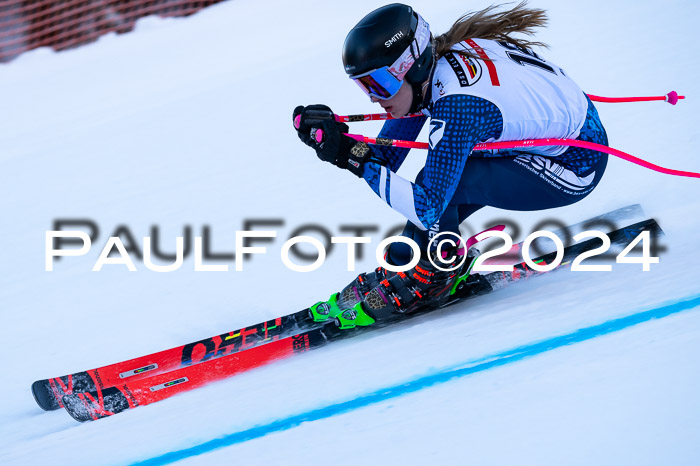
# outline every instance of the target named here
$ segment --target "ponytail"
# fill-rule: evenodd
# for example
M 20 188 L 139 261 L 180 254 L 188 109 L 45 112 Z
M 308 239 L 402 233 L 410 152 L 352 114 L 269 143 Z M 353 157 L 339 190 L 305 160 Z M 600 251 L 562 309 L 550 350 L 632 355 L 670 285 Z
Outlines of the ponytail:
M 544 43 L 513 37 L 512 34 L 519 33 L 532 36 L 535 29 L 546 25 L 547 19 L 545 10 L 527 8 L 527 0 L 525 0 L 510 10 L 499 12 L 494 11 L 503 5 L 492 5 L 480 11 L 465 14 L 457 20 L 447 32 L 436 37 L 433 45 L 437 59 L 453 51 L 467 55 L 471 54 L 465 50 L 452 50 L 455 45 L 470 38 L 488 39 L 508 42 L 519 47 L 529 49 L 534 46 L 547 47 Z

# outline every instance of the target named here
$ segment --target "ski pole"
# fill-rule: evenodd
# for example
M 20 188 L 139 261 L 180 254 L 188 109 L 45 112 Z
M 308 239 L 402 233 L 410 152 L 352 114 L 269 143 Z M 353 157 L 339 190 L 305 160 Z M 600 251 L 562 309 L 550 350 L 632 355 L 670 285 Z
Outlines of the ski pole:
M 662 96 L 630 97 L 605 97 L 587 94 L 590 99 L 595 102 L 612 103 L 642 102 L 649 101 L 664 101 L 676 106 L 678 101 L 685 98 L 685 96 L 679 95 L 676 91 L 672 91 L 667 94 Z M 336 115 L 334 116 L 337 122 L 356 122 L 365 121 L 388 120 L 397 119 L 386 113 L 379 113 L 375 114 Z M 422 113 L 413 113 L 400 118 L 410 118 L 424 116 Z
M 610 103 L 636 102 L 651 101 L 664 101 L 669 103 L 672 105 L 676 105 L 678 101 L 685 98 L 685 96 L 679 95 L 676 91 L 672 91 L 663 96 L 634 97 L 604 97 L 587 94 L 592 101 Z
M 507 141 L 477 144 L 473 150 L 476 151 L 483 151 L 505 149 L 524 149 L 541 146 L 570 146 L 584 148 L 606 153 L 657 172 L 672 175 L 696 178 L 700 178 L 700 173 L 691 172 L 672 169 L 662 167 L 611 147 L 591 142 L 569 139 L 547 138 L 545 139 Z M 372 138 L 361 135 L 349 134 L 345 134 L 354 139 L 368 144 L 406 148 L 429 149 L 429 143 L 382 138 Z
M 408 114 L 402 117 L 398 118 L 393 117 L 388 113 L 379 113 L 375 114 L 365 114 L 345 115 L 347 116 L 339 115 L 335 115 L 335 120 L 338 122 L 345 122 L 343 123 L 352 122 L 386 120 L 401 119 L 418 117 L 425 115 L 422 113 L 418 113 Z

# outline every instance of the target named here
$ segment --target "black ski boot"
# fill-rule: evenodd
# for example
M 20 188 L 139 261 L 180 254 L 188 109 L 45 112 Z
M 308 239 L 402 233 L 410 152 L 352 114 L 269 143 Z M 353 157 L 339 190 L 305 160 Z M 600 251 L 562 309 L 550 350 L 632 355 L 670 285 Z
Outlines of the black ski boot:
M 465 282 L 468 277 L 474 262 L 479 253 L 476 248 L 472 248 L 468 253 L 462 265 L 454 270 L 448 271 L 439 270 L 428 258 L 422 258 L 415 267 L 405 272 L 396 273 L 392 276 L 379 281 L 378 285 L 365 294 L 363 301 L 354 306 L 352 310 L 342 312 L 336 315 L 335 322 L 342 329 L 370 325 L 375 322 L 385 320 L 394 317 L 398 314 L 406 314 L 418 311 L 438 308 L 445 304 L 457 289 L 459 284 Z M 433 260 L 435 264 L 440 264 L 438 260 Z M 461 260 L 458 255 L 457 264 Z
M 316 322 L 322 322 L 333 319 L 338 327 L 342 329 L 372 325 L 377 321 L 385 320 L 399 314 L 405 314 L 427 309 L 432 309 L 442 306 L 467 278 L 479 251 L 475 248 L 470 248 L 462 266 L 450 271 L 439 270 L 428 258 L 423 257 L 415 267 L 405 272 L 392 272 L 380 267 L 368 274 L 361 274 L 340 292 L 332 295 L 328 301 L 316 303 L 309 310 L 310 317 Z M 460 255 L 456 257 L 457 263 L 462 260 Z M 441 264 L 437 259 L 433 259 L 434 263 Z
M 375 321 L 370 319 L 357 318 L 358 312 L 364 314 L 359 306 L 366 295 L 383 281 L 388 279 L 396 274 L 381 267 L 377 267 L 374 272 L 366 273 L 362 273 L 339 293 L 335 293 L 326 301 L 317 303 L 310 307 L 309 311 L 309 315 L 314 322 L 323 322 L 327 320 L 336 318 L 338 315 L 346 313 L 348 318 L 355 316 L 349 320 L 357 321 L 352 327 L 359 325 L 371 325 Z M 340 325 L 338 326 L 342 328 L 350 328 Z
M 447 271 L 438 270 L 428 259 L 421 259 L 415 267 L 405 272 L 400 272 L 388 279 L 383 280 L 365 296 L 363 307 L 367 314 L 375 320 L 384 320 L 397 313 L 405 314 L 428 308 L 438 307 L 447 301 L 454 283 L 459 275 L 459 270 Z

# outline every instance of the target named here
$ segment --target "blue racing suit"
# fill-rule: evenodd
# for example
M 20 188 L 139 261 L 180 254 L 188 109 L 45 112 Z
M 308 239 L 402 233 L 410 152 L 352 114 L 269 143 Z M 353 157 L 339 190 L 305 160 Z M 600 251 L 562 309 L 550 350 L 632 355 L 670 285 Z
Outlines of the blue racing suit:
M 471 152 L 475 145 L 486 140 L 499 138 L 503 128 L 503 117 L 498 107 L 487 99 L 458 93 L 437 99 L 429 110 L 431 121 L 446 122 L 440 142 L 429 150 L 426 163 L 414 182 L 410 183 L 394 175 L 407 156 L 409 149 L 381 146 L 373 146 L 377 162 L 366 163 L 363 177 L 373 191 L 389 205 L 403 213 L 411 211 L 403 235 L 412 238 L 425 250 L 429 242 L 428 231 L 439 232 L 447 231 L 459 233 L 459 224 L 482 207 L 489 206 L 507 210 L 528 211 L 547 209 L 570 205 L 582 199 L 592 191 L 601 179 L 607 164 L 607 154 L 587 149 L 571 147 L 555 158 L 516 150 L 502 150 L 495 153 L 485 152 Z M 385 123 L 379 136 L 392 139 L 415 140 L 428 117 L 417 117 L 408 119 L 390 120 Z M 586 97 L 588 104 L 586 117 L 577 139 L 607 145 L 608 139 L 593 103 Z M 401 243 L 394 243 L 389 252 L 389 260 L 397 265 L 410 261 L 410 247 Z M 408 202 L 413 205 L 399 205 Z

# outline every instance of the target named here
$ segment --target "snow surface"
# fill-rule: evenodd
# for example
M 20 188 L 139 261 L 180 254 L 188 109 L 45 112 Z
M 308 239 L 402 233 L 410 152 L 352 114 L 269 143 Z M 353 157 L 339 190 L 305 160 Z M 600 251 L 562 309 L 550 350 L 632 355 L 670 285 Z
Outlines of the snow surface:
M 323 267 L 312 273 L 288 272 L 279 259 L 280 246 L 297 226 L 319 222 L 338 235 L 343 224 L 377 224 L 373 246 L 387 230 L 403 222 L 359 180 L 317 160 L 290 129 L 290 114 L 295 105 L 322 102 L 344 114 L 377 111 L 343 74 L 339 51 L 348 28 L 380 2 L 264 1 L 238 0 L 215 5 L 187 19 L 143 19 L 132 34 L 105 37 L 91 45 L 58 54 L 41 48 L 0 67 L 0 126 L 2 133 L 0 204 L 3 215 L 0 249 L 3 360 L 0 405 L 0 464 L 124 464 L 156 458 L 260 425 L 264 425 L 425 377 L 461 364 L 692 297 L 700 293 L 697 277 L 700 181 L 669 177 L 612 158 L 600 187 L 577 205 L 546 212 L 514 213 L 485 208 L 467 222 L 474 231 L 504 217 L 516 221 L 526 233 L 541 219 L 555 217 L 569 224 L 636 202 L 667 231 L 661 263 L 645 274 L 638 265 L 615 265 L 612 273 L 557 273 L 390 329 L 334 345 L 99 422 L 78 424 L 62 411 L 46 413 L 37 407 L 28 388 L 34 380 L 83 370 L 182 344 L 297 310 L 326 297 L 353 278 L 340 251 L 332 253 Z M 336 415 L 209 452 L 183 456 L 183 465 L 211 462 L 337 464 L 365 463 L 691 465 L 700 463 L 700 308 L 695 308 Z M 588 93 L 613 96 L 662 94 L 674 89 L 690 97 L 675 107 L 662 103 L 598 104 L 612 146 L 670 168 L 700 172 L 698 106 L 700 62 L 692 44 L 700 5 L 692 1 L 649 2 L 625 1 L 554 2 L 532 2 L 549 10 L 550 26 L 537 37 L 552 46 L 544 55 L 565 68 Z M 109 234 L 125 224 L 139 241 L 157 224 L 163 250 L 174 251 L 174 240 L 188 224 L 199 237 L 205 224 L 211 227 L 213 252 L 233 252 L 235 231 L 252 218 L 282 218 L 286 222 L 265 254 L 246 262 L 244 271 L 212 272 L 195 272 L 191 255 L 177 272 L 155 273 L 136 260 L 137 273 L 115 264 L 90 272 Z M 100 234 L 88 256 L 57 260 L 53 273 L 44 271 L 44 235 L 58 218 L 88 218 L 100 225 Z M 488 3 L 414 1 L 413 6 L 441 33 L 462 13 Z M 415 153 L 401 172 L 409 177 L 420 168 L 423 154 Z M 362 123 L 357 132 L 375 135 L 381 124 Z M 356 269 L 373 269 L 372 254 L 367 253 Z

